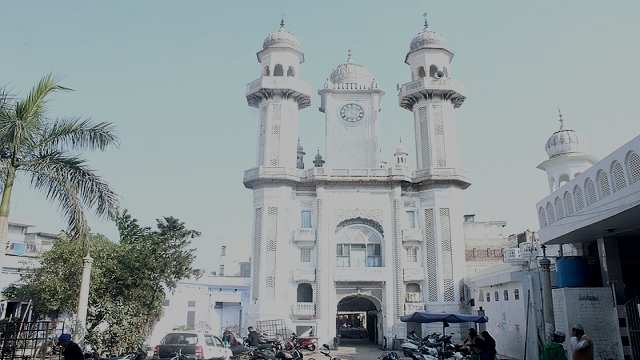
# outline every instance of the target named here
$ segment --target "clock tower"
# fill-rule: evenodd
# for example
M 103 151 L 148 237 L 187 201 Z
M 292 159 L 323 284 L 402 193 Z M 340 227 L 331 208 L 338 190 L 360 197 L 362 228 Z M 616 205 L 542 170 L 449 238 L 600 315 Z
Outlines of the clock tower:
M 377 146 L 376 129 L 380 108 L 380 99 L 385 92 L 378 88 L 377 82 L 373 76 L 364 66 L 351 62 L 351 52 L 349 51 L 347 62 L 339 65 L 331 74 L 324 86 L 319 92 L 321 99 L 320 111 L 325 114 L 325 126 L 326 166 L 332 168 L 348 169 L 357 168 L 376 168 L 378 163 L 377 158 Z

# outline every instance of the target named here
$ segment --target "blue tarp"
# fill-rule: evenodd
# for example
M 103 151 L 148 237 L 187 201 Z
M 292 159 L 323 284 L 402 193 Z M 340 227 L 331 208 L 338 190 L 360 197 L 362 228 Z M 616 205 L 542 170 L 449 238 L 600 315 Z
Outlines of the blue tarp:
M 484 316 L 471 315 L 465 314 L 441 313 L 430 313 L 423 311 L 417 311 L 410 315 L 402 316 L 401 319 L 402 322 L 425 323 L 441 322 L 456 323 L 466 323 L 470 322 L 479 323 L 485 323 L 489 320 Z

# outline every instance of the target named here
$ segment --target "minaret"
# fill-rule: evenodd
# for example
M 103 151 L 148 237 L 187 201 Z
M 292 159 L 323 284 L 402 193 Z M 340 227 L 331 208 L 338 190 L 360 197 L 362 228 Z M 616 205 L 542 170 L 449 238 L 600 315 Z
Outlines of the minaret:
M 414 113 L 416 153 L 417 168 L 418 172 L 434 169 L 460 169 L 461 165 L 459 161 L 454 110 L 462 105 L 465 98 L 459 83 L 452 79 L 451 63 L 453 55 L 440 35 L 429 29 L 428 24 L 425 18 L 424 28 L 412 41 L 404 62 L 410 66 L 412 81 L 404 85 L 400 91 L 400 106 Z
M 592 166 L 598 160 L 588 153 L 585 139 L 572 129 L 565 128 L 564 119 L 559 109 L 558 110 L 559 130 L 553 133 L 546 143 L 545 149 L 549 158 L 538 165 L 537 168 L 546 172 L 547 174 L 550 192 L 552 192 Z
M 248 322 L 252 324 L 259 320 L 272 319 L 289 319 L 291 309 L 283 299 L 295 298 L 295 294 L 291 292 L 289 281 L 291 266 L 289 260 L 294 254 L 290 246 L 290 235 L 295 226 L 288 220 L 291 215 L 298 211 L 291 199 L 295 197 L 295 185 L 277 175 L 289 173 L 298 167 L 298 146 L 299 110 L 310 106 L 311 87 L 300 78 L 300 66 L 304 60 L 304 55 L 295 36 L 286 30 L 283 20 L 278 30 L 271 33 L 265 38 L 262 48 L 257 54 L 260 71 L 259 78 L 248 84 L 246 96 L 248 105 L 259 110 L 258 120 L 257 157 L 256 168 L 248 170 L 245 174 L 245 186 L 253 191 L 253 204 L 254 210 L 253 233 L 251 303 L 248 307 Z
M 306 154 L 300 141 L 300 139 L 298 139 L 297 150 L 297 168 L 300 169 L 304 169 L 304 155 Z
M 399 90 L 399 98 L 400 106 L 412 112 L 414 119 L 417 170 L 414 180 L 417 184 L 419 202 L 420 224 L 422 232 L 424 280 L 422 289 L 427 308 L 432 312 L 460 311 L 462 281 L 465 275 L 465 257 L 463 226 L 463 191 L 471 184 L 464 175 L 458 153 L 455 116 L 455 109 L 461 106 L 465 99 L 460 84 L 452 78 L 452 70 L 451 63 L 453 54 L 442 37 L 430 29 L 425 18 L 424 28 L 412 40 L 404 62 L 410 67 L 411 81 L 402 85 Z
M 267 167 L 296 168 L 297 162 L 296 156 L 299 110 L 308 107 L 310 103 L 310 86 L 300 79 L 300 66 L 304 61 L 304 55 L 300 49 L 300 45 L 295 36 L 286 30 L 282 20 L 279 30 L 269 34 L 263 42 L 263 48 L 257 54 L 262 76 L 247 85 L 247 96 L 248 105 L 259 109 L 259 126 L 257 156 L 257 167 Z
M 394 154 L 394 167 L 397 169 L 407 169 L 408 167 L 407 161 L 408 155 L 406 148 L 402 142 L 401 138 L 399 143 L 396 147 Z

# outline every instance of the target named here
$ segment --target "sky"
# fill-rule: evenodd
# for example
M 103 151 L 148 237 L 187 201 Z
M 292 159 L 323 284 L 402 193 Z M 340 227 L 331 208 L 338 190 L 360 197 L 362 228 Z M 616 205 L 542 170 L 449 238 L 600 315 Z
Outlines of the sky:
M 0 85 L 21 96 L 46 73 L 53 73 L 60 82 L 76 91 L 56 95 L 49 104 L 49 117 L 79 116 L 115 123 L 121 146 L 106 152 L 87 154 L 91 164 L 118 192 L 121 205 L 146 225 L 163 216 L 176 216 L 203 234 L 194 244 L 198 249 L 198 266 L 214 269 L 220 244 L 226 243 L 244 253 L 251 236 L 251 192 L 242 186 L 243 171 L 255 165 L 257 113 L 246 105 L 245 85 L 260 75 L 256 55 L 267 33 L 276 30 L 283 14 L 287 29 L 298 37 L 306 57 L 299 75 L 314 88 L 311 106 L 300 114 L 302 142 L 309 154 L 322 145 L 323 114 L 317 111 L 319 100 L 317 92 L 334 67 L 346 60 L 347 49 L 353 50 L 353 61 L 368 67 L 384 90 L 379 137 L 383 153 L 391 160 L 393 147 L 401 137 L 413 150 L 412 114 L 398 106 L 396 84 L 409 81 L 410 73 L 404 60 L 411 38 L 422 29 L 422 14 L 427 11 L 431 28 L 444 36 L 455 55 L 451 74 L 465 85 L 467 100 L 457 111 L 459 146 L 472 185 L 465 193 L 465 213 L 476 213 L 478 220 L 505 220 L 508 233 L 537 228 L 535 202 L 549 192 L 545 174 L 535 167 L 546 158 L 544 143 L 558 127 L 557 108 L 561 107 L 567 127 L 575 129 L 589 140 L 592 154 L 601 158 L 640 133 L 640 109 L 637 105 L 637 85 L 640 81 L 640 50 L 638 46 L 640 2 L 631 0 L 610 2 L 554 0 L 526 1 L 161 1 L 5 1 L 2 16 L 0 55 Z M 37 225 L 36 231 L 55 232 L 66 225 L 57 208 L 29 189 L 25 177 L 15 188 L 10 220 Z M 91 217 L 92 228 L 117 241 L 117 231 L 111 222 Z M 415 151 L 410 150 L 410 160 L 415 163 Z

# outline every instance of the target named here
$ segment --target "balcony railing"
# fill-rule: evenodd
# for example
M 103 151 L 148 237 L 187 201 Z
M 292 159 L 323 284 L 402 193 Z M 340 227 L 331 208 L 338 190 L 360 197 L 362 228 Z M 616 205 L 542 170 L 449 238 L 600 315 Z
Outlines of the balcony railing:
M 315 303 L 298 302 L 292 306 L 292 312 L 294 316 L 299 317 L 313 318 L 316 314 L 316 308 Z
M 404 305 L 404 314 L 407 315 L 411 314 L 417 311 L 422 311 L 426 310 L 425 303 L 421 302 L 406 302 Z
M 294 241 L 299 242 L 315 242 L 316 240 L 316 230 L 313 228 L 299 228 L 295 231 L 294 240 Z

